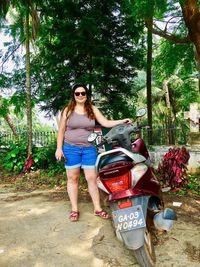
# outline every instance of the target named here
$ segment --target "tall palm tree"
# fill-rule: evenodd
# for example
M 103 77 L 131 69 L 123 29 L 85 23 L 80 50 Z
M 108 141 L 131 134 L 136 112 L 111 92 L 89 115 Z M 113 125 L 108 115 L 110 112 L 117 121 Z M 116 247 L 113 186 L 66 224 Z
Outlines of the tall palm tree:
M 148 24 L 147 33 L 147 72 L 146 79 L 147 97 L 147 107 L 148 123 L 149 127 L 148 136 L 148 144 L 152 145 L 153 143 L 152 123 L 152 40 L 152 30 L 153 20 L 153 16 L 151 13 L 147 19 L 146 17 L 146 24 Z
M 37 32 L 39 21 L 36 10 L 35 5 L 36 7 L 36 1 L 30 0 L 1 0 L 0 5 L 0 18 L 1 20 L 5 18 L 5 17 L 8 12 L 9 8 L 15 8 L 18 14 L 18 18 L 22 21 L 24 22 L 23 25 L 23 29 L 21 29 L 21 37 L 23 36 L 22 40 L 23 40 L 25 44 L 26 56 L 26 62 L 25 60 L 26 68 L 26 99 L 27 97 L 26 106 L 27 123 L 28 143 L 28 158 L 32 153 L 32 117 L 31 98 L 32 100 L 31 94 L 31 90 L 30 67 L 30 38 L 31 40 L 30 31 L 30 19 L 31 17 L 32 25 L 32 38 L 35 39 Z

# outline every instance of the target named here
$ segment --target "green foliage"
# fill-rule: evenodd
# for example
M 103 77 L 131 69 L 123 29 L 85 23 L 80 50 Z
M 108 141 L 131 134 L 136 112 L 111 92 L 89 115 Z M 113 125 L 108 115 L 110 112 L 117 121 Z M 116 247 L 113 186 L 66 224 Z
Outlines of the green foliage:
M 49 7 L 44 1 L 41 7 L 41 26 L 40 37 L 37 43 L 39 49 L 39 53 L 34 59 L 34 75 L 39 83 L 40 100 L 45 103 L 44 108 L 55 112 L 63 107 L 69 99 L 71 85 L 76 82 L 82 82 L 87 84 L 92 88 L 94 97 L 96 93 L 100 93 L 101 105 L 108 116 L 111 114 L 118 118 L 130 114 L 133 107 L 128 106 L 136 92 L 132 89 L 134 76 L 136 75 L 135 70 L 143 64 L 143 47 L 139 42 L 143 29 L 142 21 L 137 21 L 132 14 L 130 2 L 113 1 L 78 1 L 78 2 L 62 0 L 58 4 L 54 0 Z
M 200 196 L 200 178 L 199 180 L 200 174 L 200 168 L 194 173 L 192 173 L 188 174 L 188 178 L 187 183 L 184 187 L 184 188 L 178 191 L 178 194 L 183 195 L 191 194 L 198 195 Z
M 152 1 L 144 0 L 136 0 L 138 1 L 133 0 L 131 1 L 132 3 L 133 11 L 136 16 L 141 17 L 144 19 L 150 17 L 148 16 L 153 16 L 151 15 L 156 14 L 157 17 L 161 17 L 161 13 L 162 15 L 167 9 L 167 1 L 165 0 L 150 0 Z
M 9 74 L 5 73 L 0 73 L 0 84 L 1 92 L 2 92 L 7 88 L 9 88 L 11 83 L 10 84 L 11 78 L 11 77 Z
M 195 69 L 193 46 L 190 44 L 175 44 L 171 42 L 165 40 L 161 40 L 159 46 L 159 54 L 155 57 L 154 64 L 154 70 L 155 76 L 154 76 L 161 84 L 164 79 L 168 79 L 171 75 L 176 74 L 176 75 L 184 78 L 187 77 L 192 74 Z
M 0 95 L 0 116 L 5 117 L 7 115 L 9 108 L 9 103 L 8 99 L 2 98 Z
M 25 94 L 24 92 L 16 91 L 11 97 L 7 97 L 5 98 L 0 96 L 0 115 L 1 117 L 5 117 L 6 115 L 10 115 L 17 116 L 22 118 L 24 115 L 25 106 L 26 106 Z
M 188 187 L 188 191 L 192 192 L 194 194 L 200 195 L 200 190 L 199 185 L 195 182 L 193 181 L 189 184 L 188 185 L 187 189 Z
M 198 91 L 198 79 L 193 77 L 190 77 L 183 79 L 176 75 L 171 75 L 168 79 L 168 86 L 170 94 L 170 101 L 172 110 L 175 118 L 175 122 L 176 126 L 180 126 L 185 125 L 187 126 L 185 121 L 184 120 L 184 111 L 188 111 L 190 103 L 194 102 L 198 102 L 200 101 L 200 97 Z M 154 108 L 153 106 L 154 114 L 154 118 L 153 118 L 155 123 L 159 124 L 159 119 L 162 123 L 166 120 L 167 114 L 167 108 L 165 102 L 164 92 L 160 89 L 160 92 L 158 92 L 156 97 L 153 96 L 153 103 L 155 100 Z
M 193 102 L 197 102 L 200 100 L 198 90 L 198 79 L 191 77 L 188 78 L 184 80 L 180 80 L 182 81 L 178 83 L 176 83 L 177 79 L 177 77 L 171 77 L 169 81 L 169 85 L 172 91 L 173 91 L 173 95 L 171 101 L 175 103 L 176 108 L 176 112 L 183 112 L 188 110 L 189 108 L 189 104 Z
M 0 158 L 1 163 L 5 169 L 11 171 L 15 173 L 20 173 L 23 169 L 24 164 L 26 159 L 27 153 L 27 149 L 25 144 L 23 143 L 10 143 L 9 147 L 5 150 L 4 151 L 4 156 Z
M 50 147 L 33 147 L 33 159 L 35 163 L 34 164 L 31 169 L 35 171 L 39 169 L 48 170 L 49 177 L 50 176 L 52 176 L 57 173 L 61 173 L 64 171 L 64 167 L 63 162 L 56 162 L 55 157 L 55 153 L 56 147 L 57 146 L 53 145 Z M 5 155 L 1 158 L 0 162 L 5 169 L 9 171 L 11 171 L 15 173 L 20 173 L 24 170 L 23 169 L 27 156 L 27 147 L 24 142 L 19 142 L 21 143 L 11 143 L 6 149 L 5 148 L 3 154 Z
M 53 176 L 54 174 L 63 172 L 64 170 L 64 166 L 63 162 L 57 162 L 55 158 L 56 145 L 52 145 L 51 147 L 42 148 L 38 147 L 34 147 L 33 150 L 33 159 L 35 163 L 33 167 L 34 167 L 34 170 L 41 169 L 48 170 L 49 176 Z
M 188 183 L 186 189 L 190 192 L 194 194 L 196 194 L 200 195 L 200 177 L 199 179 L 200 175 L 200 168 L 198 169 L 197 169 L 196 173 L 190 174 L 188 176 Z

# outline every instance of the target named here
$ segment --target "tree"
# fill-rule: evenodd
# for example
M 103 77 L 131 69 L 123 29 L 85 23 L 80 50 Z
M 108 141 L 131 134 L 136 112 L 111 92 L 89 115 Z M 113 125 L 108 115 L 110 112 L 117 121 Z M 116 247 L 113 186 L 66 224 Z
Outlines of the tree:
M 172 110 L 171 105 L 170 94 L 169 89 L 168 82 L 169 81 L 165 80 L 163 82 L 163 88 L 165 93 L 165 97 L 167 109 L 167 124 L 168 132 L 169 144 L 175 144 L 175 143 L 172 127 Z
M 173 43 L 163 39 L 159 44 L 159 51 L 156 56 L 154 62 L 154 67 L 153 71 L 154 75 L 154 80 L 158 87 L 162 87 L 164 81 L 167 80 L 168 82 L 169 96 L 172 109 L 175 119 L 178 114 L 179 115 L 188 110 L 189 104 L 193 101 L 198 101 L 199 96 L 198 91 L 198 78 L 195 74 L 195 62 L 193 56 L 193 48 L 192 44 L 187 44 L 177 45 Z
M 168 2 L 166 0 L 164 4 L 167 4 L 167 9 L 163 12 L 162 17 L 166 18 L 165 23 L 165 27 L 163 31 L 157 26 L 156 21 L 156 17 L 154 17 L 154 25 L 152 31 L 153 33 L 173 42 L 177 44 L 192 43 L 194 46 L 194 54 L 196 61 L 196 65 L 199 75 L 199 93 L 200 91 L 200 12 L 198 0 L 172 0 Z M 151 25 L 147 23 L 147 27 L 151 27 Z M 170 31 L 168 29 L 170 24 Z M 148 4 L 148 1 L 145 3 Z M 179 9 L 178 7 L 179 4 Z M 173 28 L 172 26 L 173 23 Z
M 147 77 L 146 81 L 147 95 L 147 105 L 148 123 L 150 131 L 148 131 L 148 144 L 152 144 L 153 143 L 152 134 L 153 136 L 152 127 L 152 88 L 151 84 L 152 70 L 152 32 L 152 28 L 153 18 L 151 13 L 148 18 L 145 19 L 148 20 L 149 25 L 151 25 L 152 26 L 148 28 L 147 37 Z
M 8 0 L 3 0 L 0 4 L 0 12 L 1 18 L 4 18 L 8 11 L 10 7 L 12 7 L 16 9 L 19 15 L 19 20 L 23 23 L 23 27 L 20 27 L 21 31 L 20 32 L 20 39 L 24 41 L 25 38 L 26 60 L 26 94 L 27 98 L 26 105 L 27 109 L 26 113 L 27 117 L 27 123 L 28 143 L 28 158 L 32 153 L 32 119 L 31 98 L 31 89 L 30 68 L 30 32 L 29 34 L 30 25 L 29 18 L 31 14 L 32 20 L 32 35 L 33 39 L 35 39 L 38 26 L 38 18 L 37 13 L 35 7 L 35 2 L 33 1 L 28 1 L 20 0 L 22 1 Z
M 139 1 L 133 0 L 132 2 L 134 9 L 133 11 L 137 17 L 142 18 L 147 28 L 148 39 L 147 40 L 147 48 L 149 47 L 150 33 L 156 34 L 164 38 L 170 42 L 171 50 L 174 54 L 165 53 L 161 54 L 158 50 L 162 50 L 162 40 L 157 47 L 161 44 L 160 48 L 155 50 L 153 62 L 154 69 L 153 76 L 157 81 L 160 80 L 160 87 L 164 82 L 166 92 L 174 93 L 174 90 L 172 90 L 166 86 L 166 82 L 175 71 L 178 71 L 182 79 L 187 79 L 187 75 L 192 75 L 191 66 L 193 63 L 193 55 L 191 52 L 191 40 L 194 40 L 193 44 L 196 45 L 198 37 L 195 35 L 198 34 L 197 24 L 193 25 L 195 20 L 196 24 L 198 16 L 199 17 L 197 9 L 197 1 L 162 1 L 158 0 L 148 1 Z M 171 124 L 170 112 L 169 105 L 173 106 L 172 94 L 166 94 L 165 103 L 167 103 L 168 124 Z M 150 83 L 151 78 L 148 73 L 150 68 L 147 62 L 147 98 L 152 100 L 151 98 Z M 148 114 L 149 125 L 151 122 L 151 101 L 147 100 Z M 160 53 L 160 62 L 155 57 L 156 53 Z M 160 29 L 158 25 L 165 25 L 164 30 Z M 187 34 L 188 30 L 192 25 L 191 33 Z M 184 24 L 184 20 L 190 21 L 186 23 L 187 29 Z M 147 51 L 148 59 L 150 56 L 150 51 Z M 192 34 L 196 36 L 191 39 Z M 177 11 L 177 4 L 180 5 Z M 189 51 L 190 58 L 189 59 L 188 52 Z M 185 67 L 187 64 L 187 72 Z M 194 92 L 195 88 L 193 88 Z
M 149 129 L 148 134 L 148 144 L 152 144 L 153 140 L 152 123 L 152 65 L 153 61 L 152 57 L 153 45 L 153 38 L 152 34 L 153 28 L 153 18 L 157 13 L 158 15 L 161 10 L 165 10 L 165 4 L 161 3 L 162 2 L 158 0 L 146 1 L 138 1 L 132 0 L 132 7 L 133 13 L 138 19 L 142 19 L 146 27 L 147 25 L 147 34 L 146 38 L 147 48 L 146 72 L 146 79 L 147 101 L 147 113 Z
M 34 60 L 36 66 L 34 75 L 39 83 L 40 100 L 45 103 L 44 108 L 55 112 L 63 107 L 69 98 L 70 92 L 70 88 L 74 82 L 82 82 L 88 84 L 92 91 L 95 99 L 100 94 L 101 106 L 108 116 L 119 117 L 126 115 L 133 116 L 134 112 L 134 104 L 131 100 L 132 96 L 136 96 L 133 86 L 133 80 L 136 74 L 135 70 L 143 64 L 143 49 L 142 45 L 139 41 L 143 28 L 139 21 L 138 23 L 131 14 L 130 4 L 128 2 L 116 1 L 71 1 L 61 0 L 58 5 L 56 1 L 52 1 L 50 7 L 47 1 L 43 1 L 41 8 L 41 35 L 37 42 L 39 49 L 39 53 Z

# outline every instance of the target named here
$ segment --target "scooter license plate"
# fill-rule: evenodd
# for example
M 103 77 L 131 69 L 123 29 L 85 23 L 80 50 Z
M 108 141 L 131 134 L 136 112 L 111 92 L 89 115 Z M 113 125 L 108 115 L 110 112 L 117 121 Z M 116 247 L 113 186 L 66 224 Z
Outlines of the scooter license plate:
M 121 232 L 125 232 L 128 231 L 145 227 L 146 225 L 145 219 L 143 214 L 142 207 L 139 205 L 128 208 L 126 208 L 114 211 L 112 213 L 113 218 L 116 230 Z

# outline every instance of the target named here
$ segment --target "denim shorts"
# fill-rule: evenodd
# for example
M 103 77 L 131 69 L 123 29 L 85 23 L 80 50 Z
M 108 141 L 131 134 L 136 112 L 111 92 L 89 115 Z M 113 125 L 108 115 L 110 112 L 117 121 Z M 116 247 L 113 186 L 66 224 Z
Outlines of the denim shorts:
M 83 169 L 94 169 L 97 157 L 97 151 L 95 147 L 93 146 L 88 147 L 72 145 L 70 144 L 64 143 L 63 148 L 63 152 L 66 159 L 65 166 L 66 169 L 71 169 L 80 167 Z

